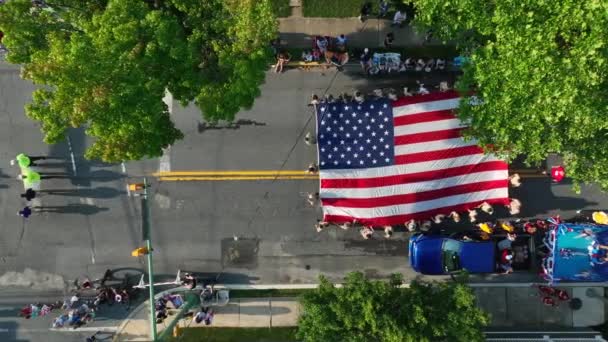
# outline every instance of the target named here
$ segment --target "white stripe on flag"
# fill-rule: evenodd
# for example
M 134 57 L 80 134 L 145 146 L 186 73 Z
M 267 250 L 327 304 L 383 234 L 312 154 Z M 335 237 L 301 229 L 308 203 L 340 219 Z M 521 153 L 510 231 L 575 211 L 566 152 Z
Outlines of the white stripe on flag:
M 457 108 L 460 100 L 460 98 L 452 98 L 454 99 L 441 100 L 439 101 L 425 102 L 407 105 L 395 107 L 393 109 L 393 113 L 394 117 L 397 117 L 406 115 L 417 114 L 427 112 L 443 110 L 447 110 Z
M 438 131 L 461 128 L 465 127 L 458 118 L 453 118 L 455 119 L 442 120 L 419 123 L 399 126 L 394 127 L 394 135 L 397 136 Z
M 508 175 L 508 170 L 497 170 L 495 171 L 487 171 L 462 175 L 440 179 L 434 179 L 421 182 L 406 184 L 393 185 L 381 187 L 369 188 L 321 188 L 320 193 L 320 198 L 368 198 L 370 199 L 379 197 L 392 196 L 423 192 L 433 190 L 442 189 L 459 185 L 471 184 L 481 182 L 499 180 L 504 180 Z
M 409 164 L 405 165 L 395 165 L 375 168 L 359 169 L 324 169 L 320 170 L 320 175 L 321 179 L 348 179 L 371 178 L 399 175 L 403 175 L 427 171 L 441 170 L 443 169 L 468 165 L 472 165 L 490 161 L 496 161 L 501 160 L 492 155 L 477 154 L 458 157 Z
M 461 138 L 451 138 L 453 139 L 448 139 L 428 142 L 400 145 L 395 146 L 395 155 L 404 155 L 416 153 L 437 151 L 456 148 L 469 146 L 473 146 L 477 144 L 477 140 L 473 139 L 467 142 L 466 142 Z
M 368 208 L 353 208 L 335 207 L 328 205 L 323 205 L 324 215 L 330 215 L 350 216 L 364 219 L 379 218 L 407 214 L 412 214 L 425 211 L 463 204 L 464 203 L 476 202 L 496 198 L 508 198 L 508 187 L 488 190 L 445 197 L 433 200 L 427 201 L 382 207 Z

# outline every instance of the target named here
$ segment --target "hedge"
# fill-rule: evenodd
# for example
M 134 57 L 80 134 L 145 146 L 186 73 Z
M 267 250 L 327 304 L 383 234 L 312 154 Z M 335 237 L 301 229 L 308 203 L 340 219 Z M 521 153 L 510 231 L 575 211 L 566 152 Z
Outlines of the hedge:
M 270 0 L 274 12 L 276 16 L 277 17 L 281 18 L 282 17 L 289 17 L 291 14 L 290 0 Z

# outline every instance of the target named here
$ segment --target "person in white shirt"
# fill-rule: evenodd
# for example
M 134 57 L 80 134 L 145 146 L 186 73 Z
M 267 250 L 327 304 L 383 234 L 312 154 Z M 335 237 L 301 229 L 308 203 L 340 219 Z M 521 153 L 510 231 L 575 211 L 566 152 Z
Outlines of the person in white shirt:
M 395 13 L 392 25 L 395 26 L 403 27 L 407 18 L 407 15 L 399 10 Z

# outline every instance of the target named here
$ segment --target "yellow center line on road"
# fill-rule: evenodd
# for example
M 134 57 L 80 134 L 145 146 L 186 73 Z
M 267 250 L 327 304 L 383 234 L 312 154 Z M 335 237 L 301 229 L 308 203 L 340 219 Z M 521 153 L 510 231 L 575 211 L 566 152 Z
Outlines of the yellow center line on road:
M 267 180 L 318 180 L 318 175 L 299 170 L 248 170 L 244 171 L 229 170 L 225 171 L 175 171 L 159 172 L 152 174 L 162 181 L 244 181 Z
M 236 176 L 230 177 L 206 177 L 202 176 L 196 177 L 191 177 L 179 176 L 177 177 L 159 177 L 158 179 L 161 181 L 230 181 L 263 180 L 318 180 L 318 176 L 313 176 L 309 177 L 303 176 L 268 176 L 246 177 L 247 176 L 240 177 Z
M 308 171 L 300 170 L 241 170 L 243 171 L 235 170 L 228 170 L 224 171 L 223 170 L 219 171 L 175 171 L 159 172 L 152 174 L 157 177 L 172 176 L 218 176 L 247 175 L 253 176 L 264 175 L 309 175 Z
M 170 171 L 153 173 L 153 176 L 157 177 L 161 181 L 245 181 L 268 180 L 319 180 L 318 174 L 310 174 L 306 171 L 300 170 L 244 170 L 240 171 L 236 170 L 214 171 L 193 171 Z M 520 169 L 518 170 L 509 170 L 509 174 L 519 173 L 522 178 L 541 178 L 549 176 L 532 169 Z

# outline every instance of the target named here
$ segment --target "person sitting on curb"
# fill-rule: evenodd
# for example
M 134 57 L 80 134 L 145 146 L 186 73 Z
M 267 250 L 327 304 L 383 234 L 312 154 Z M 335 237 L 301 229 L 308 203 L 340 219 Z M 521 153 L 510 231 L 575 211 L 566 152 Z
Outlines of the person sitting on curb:
M 275 66 L 275 72 L 278 73 L 282 73 L 283 71 L 283 67 L 288 63 L 289 63 L 291 57 L 290 57 L 289 53 L 285 51 L 280 51 L 277 57 L 277 62 Z

